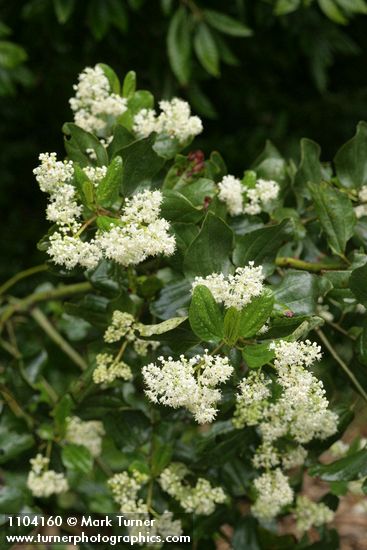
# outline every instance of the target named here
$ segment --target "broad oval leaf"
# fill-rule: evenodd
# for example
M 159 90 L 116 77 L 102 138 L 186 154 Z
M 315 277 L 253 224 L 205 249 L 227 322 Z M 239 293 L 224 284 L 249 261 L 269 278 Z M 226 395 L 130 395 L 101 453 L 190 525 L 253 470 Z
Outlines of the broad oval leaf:
M 217 341 L 221 339 L 223 335 L 223 320 L 220 308 L 209 289 L 203 285 L 197 285 L 194 289 L 189 310 L 189 321 L 192 329 L 197 336 L 205 341 Z
M 342 185 L 348 188 L 359 188 L 367 184 L 367 122 L 360 122 L 357 127 L 355 136 L 345 143 L 338 151 L 334 160 L 337 176 Z

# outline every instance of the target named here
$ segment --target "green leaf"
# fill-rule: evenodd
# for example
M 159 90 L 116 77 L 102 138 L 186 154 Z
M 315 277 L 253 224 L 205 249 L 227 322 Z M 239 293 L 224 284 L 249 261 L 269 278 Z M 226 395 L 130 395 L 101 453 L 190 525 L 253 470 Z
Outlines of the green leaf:
M 123 82 L 122 92 L 122 96 L 129 99 L 129 98 L 133 96 L 136 90 L 136 75 L 135 71 L 129 71 L 126 75 Z
M 239 337 L 250 338 L 256 335 L 266 322 L 272 312 L 274 304 L 274 297 L 273 292 L 269 289 L 265 289 L 261 295 L 252 299 L 250 303 L 243 307 L 240 313 Z
M 257 344 L 247 345 L 242 351 L 243 357 L 247 364 L 249 368 L 259 368 L 263 366 L 269 362 L 274 358 L 274 351 L 269 349 L 269 342 Z
M 291 13 L 295 11 L 299 8 L 301 4 L 301 0 L 277 0 L 275 8 L 275 14 L 279 16 L 284 15 Z
M 169 283 L 163 288 L 157 301 L 154 302 L 150 307 L 151 313 L 161 319 L 169 319 L 173 317 L 188 306 L 191 298 L 191 285 L 188 280 L 182 279 L 182 280 Z
M 224 338 L 227 343 L 231 346 L 235 344 L 239 337 L 240 327 L 240 311 L 234 307 L 230 307 L 227 311 L 224 318 L 223 328 Z
M 63 447 L 61 455 L 62 461 L 65 467 L 69 470 L 77 472 L 83 474 L 89 474 L 93 467 L 93 458 L 88 449 L 82 445 L 68 444 Z
M 184 263 L 184 271 L 188 277 L 200 276 L 206 276 L 212 273 L 222 273 L 227 274 L 230 269 L 230 262 L 229 258 L 232 248 L 233 234 L 231 230 L 224 221 L 213 214 L 209 212 L 205 218 L 199 234 L 192 242 L 185 256 Z
M 88 7 L 87 16 L 87 20 L 90 28 L 95 39 L 99 41 L 104 37 L 108 30 L 110 23 L 110 13 L 107 1 L 105 0 L 90 0 Z
M 280 183 L 285 183 L 288 179 L 287 169 L 288 169 L 287 163 L 274 145 L 267 139 L 264 149 L 254 162 L 251 168 L 256 171 L 258 178 L 272 179 Z
M 105 75 L 109 82 L 111 92 L 116 94 L 119 95 L 120 93 L 120 87 L 121 89 L 120 83 L 118 77 L 113 69 L 109 66 L 107 64 L 99 63 L 98 65 L 103 71 Z
M 35 443 L 33 436 L 29 433 L 24 432 L 22 433 L 12 427 L 10 428 L 3 423 L 0 427 L 0 464 L 3 464 L 19 456 L 29 449 L 32 448 Z
M 305 272 L 293 270 L 288 270 L 286 274 L 279 285 L 273 289 L 276 301 L 286 306 L 294 313 L 298 315 L 309 314 L 313 314 L 316 309 L 317 300 L 319 295 L 319 287 L 318 276 Z
M 190 78 L 191 66 L 191 31 L 189 19 L 186 9 L 181 5 L 176 11 L 171 20 L 168 31 L 167 38 L 167 47 L 170 64 L 173 72 L 181 84 L 187 84 Z
M 367 122 L 359 122 L 355 136 L 344 144 L 338 151 L 334 159 L 337 176 L 342 185 L 348 188 L 353 188 L 358 189 L 367 183 Z
M 319 3 L 320 8 L 325 14 L 328 18 L 335 22 L 335 23 L 344 25 L 348 23 L 348 19 L 347 19 L 342 11 L 333 0 L 318 0 L 318 5 Z
M 357 299 L 361 303 L 367 305 L 367 262 L 366 264 L 352 271 L 349 281 L 350 288 Z
M 7 69 L 13 69 L 19 65 L 27 59 L 27 54 L 25 50 L 20 46 L 12 42 L 6 41 L 0 41 L 0 67 Z
M 150 187 L 153 178 L 164 165 L 164 160 L 155 153 L 152 148 L 155 136 L 151 136 L 145 139 L 134 142 L 125 148 L 121 149 L 120 154 L 123 160 L 124 166 L 122 182 L 122 191 L 124 195 L 131 195 L 137 189 Z
M 340 256 L 344 255 L 346 245 L 348 241 L 352 236 L 356 220 L 352 204 L 348 196 L 324 182 L 320 184 L 310 183 L 309 187 L 314 203 L 315 209 L 322 227 L 326 235 L 328 243 L 332 251 Z
M 321 148 L 317 143 L 307 138 L 302 138 L 300 144 L 301 154 L 300 163 L 295 178 L 295 186 L 304 186 L 309 182 L 315 183 L 320 183 L 322 178 L 322 173 L 320 160 Z
M 85 173 L 76 162 L 74 165 L 74 173 L 76 186 L 78 190 L 80 198 L 83 204 L 90 209 L 94 209 L 94 186 Z
M 112 158 L 119 154 L 121 156 L 121 149 L 122 149 L 132 144 L 137 139 L 125 127 L 119 124 L 114 128 L 113 139 L 108 148 L 108 153 L 110 158 Z
M 225 34 L 238 37 L 250 37 L 253 33 L 251 29 L 239 21 L 223 13 L 219 12 L 215 10 L 204 10 L 204 17 L 208 24 L 217 30 Z
M 199 210 L 191 203 L 189 199 L 176 190 L 165 190 L 163 203 L 161 209 L 161 213 L 162 217 L 170 221 L 176 221 L 184 223 L 197 223 L 203 216 L 203 209 Z
M 220 308 L 213 296 L 208 288 L 202 285 L 198 285 L 194 289 L 189 310 L 189 322 L 194 333 L 200 338 L 205 341 L 217 341 L 221 339 L 223 335 L 223 320 Z
M 119 191 L 122 183 L 123 175 L 123 166 L 122 157 L 116 156 L 112 161 L 108 168 L 105 176 L 99 183 L 97 188 L 96 197 L 97 202 L 101 207 L 109 208 L 113 206 L 119 198 Z
M 98 166 L 103 166 L 108 165 L 108 158 L 106 150 L 97 138 L 92 134 L 72 123 L 66 123 L 63 127 L 63 131 L 66 135 L 65 140 L 65 147 L 70 160 L 80 163 L 82 167 L 94 164 L 86 152 L 87 149 L 93 149 L 96 155 L 97 161 L 96 160 Z
M 53 0 L 54 8 L 57 18 L 59 23 L 63 24 L 67 22 L 72 14 L 74 10 L 76 4 L 75 0 Z
M 70 414 L 74 406 L 73 400 L 68 393 L 60 399 L 54 408 L 53 413 L 52 412 L 54 418 L 57 432 L 59 436 L 63 437 L 65 433 L 66 423 L 67 425 L 66 419 Z
M 219 68 L 219 55 L 215 41 L 209 28 L 206 24 L 200 23 L 197 28 L 194 39 L 194 46 L 195 52 L 201 64 L 208 72 L 214 76 L 219 76 L 220 73 Z
M 159 438 L 155 437 L 153 441 L 153 449 L 154 449 L 151 462 L 151 473 L 153 477 L 158 477 L 164 469 L 171 461 L 173 450 L 172 445 L 161 441 Z
M 323 464 L 317 465 L 309 469 L 310 475 L 319 477 L 323 480 L 328 481 L 348 481 L 357 480 L 367 476 L 367 449 L 362 449 L 362 450 L 347 456 L 330 464 L 325 465 Z
M 188 317 L 175 317 L 170 319 L 169 319 L 158 324 L 152 325 L 144 325 L 140 323 L 138 324 L 137 329 L 140 335 L 144 337 L 149 337 L 155 335 L 159 335 L 165 333 L 174 329 L 184 322 Z
M 275 269 L 274 260 L 281 245 L 289 239 L 293 228 L 292 222 L 288 220 L 284 220 L 279 224 L 267 226 L 256 230 L 236 238 L 236 242 L 233 257 L 233 261 L 236 266 L 241 266 L 246 265 L 249 261 L 253 261 L 258 265 L 263 265 L 267 275 Z
M 257 530 L 257 522 L 255 518 L 251 517 L 243 517 L 240 521 L 236 526 L 233 535 L 232 542 L 232 546 L 233 550 L 261 550 L 262 547 L 258 539 Z

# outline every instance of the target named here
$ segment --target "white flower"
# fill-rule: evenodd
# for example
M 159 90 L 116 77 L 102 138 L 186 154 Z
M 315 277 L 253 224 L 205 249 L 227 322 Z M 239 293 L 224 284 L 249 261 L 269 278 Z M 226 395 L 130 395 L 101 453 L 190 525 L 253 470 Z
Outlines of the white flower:
M 297 529 L 302 534 L 307 531 L 313 526 L 318 527 L 332 521 L 335 514 L 330 508 L 323 503 L 316 503 L 310 500 L 308 497 L 302 495 L 297 497 L 294 513 L 297 521 Z
M 359 189 L 358 197 L 361 203 L 367 203 L 367 185 L 363 185 L 365 186 L 362 186 L 360 190 Z
M 102 69 L 98 65 L 93 68 L 88 67 L 84 69 L 78 78 L 78 84 L 74 85 L 75 97 L 70 99 L 70 106 L 74 113 L 74 119 L 75 123 L 86 131 L 98 134 L 103 134 L 107 128 L 108 117 L 116 118 L 124 113 L 127 108 L 127 104 L 126 99 L 119 96 L 111 91 L 109 82 Z
M 341 440 L 335 441 L 329 450 L 333 457 L 340 458 L 344 456 L 348 451 L 350 447 L 350 445 Z
M 121 513 L 137 513 L 146 514 L 148 511 L 147 506 L 142 499 L 138 497 L 138 493 L 141 488 L 148 480 L 148 476 L 134 469 L 131 474 L 124 472 L 116 474 L 107 482 L 113 494 L 114 500 L 119 504 Z
M 50 245 L 46 253 L 51 257 L 55 264 L 64 265 L 67 269 L 71 269 L 79 264 L 84 267 L 89 268 L 97 267 L 96 266 L 102 257 L 102 252 L 98 244 L 94 240 L 82 242 L 80 238 L 74 236 L 64 235 L 58 232 L 55 232 L 49 237 Z
M 156 528 L 159 533 L 163 539 L 166 539 L 168 535 L 169 537 L 182 535 L 182 526 L 180 520 L 174 520 L 172 512 L 166 510 L 163 514 L 158 517 L 155 522 Z
M 234 275 L 230 275 L 226 277 L 222 274 L 212 274 L 204 278 L 200 277 L 196 277 L 193 283 L 193 288 L 198 285 L 203 285 L 209 288 L 215 300 L 219 303 L 223 303 L 226 308 L 233 307 L 239 310 L 251 302 L 252 298 L 258 296 L 262 293 L 264 276 L 262 270 L 262 266 L 255 267 L 253 262 L 249 262 L 248 266 L 237 268 Z
M 243 212 L 250 215 L 254 215 L 258 214 L 263 210 L 268 208 L 273 200 L 276 199 L 279 193 L 279 186 L 274 180 L 270 180 L 258 179 L 254 188 L 245 188 L 246 193 L 248 201 L 243 208 Z
M 77 222 L 77 218 L 82 214 L 82 206 L 77 203 L 76 198 L 76 188 L 68 183 L 58 187 L 58 191 L 51 195 L 50 202 L 47 207 L 46 214 L 47 219 L 61 226 L 67 226 L 73 230 L 77 230 L 80 224 Z
M 254 481 L 254 485 L 257 492 L 257 498 L 254 505 L 252 507 L 252 511 L 255 516 L 261 519 L 269 520 L 277 516 L 282 509 L 293 501 L 293 491 L 289 484 L 288 479 L 279 468 L 272 471 L 264 473 Z
M 134 342 L 134 349 L 137 354 L 143 357 L 144 357 L 148 354 L 149 348 L 153 351 L 157 349 L 160 345 L 160 343 L 155 341 L 148 340 L 144 340 L 137 338 Z
M 111 354 L 104 353 L 96 355 L 96 359 L 97 366 L 93 373 L 93 380 L 95 384 L 111 383 L 117 379 L 131 380 L 133 376 L 130 366 L 125 363 L 125 362 L 117 360 L 117 362 Z
M 257 370 L 254 370 L 249 372 L 248 376 L 242 380 L 239 386 L 239 392 L 237 395 L 237 403 L 233 421 L 234 426 L 238 428 L 246 426 L 256 425 L 263 418 L 264 412 L 268 405 L 267 399 L 270 397 L 271 393 L 268 387 L 272 380 L 265 378 L 264 374 Z
M 105 431 L 102 422 L 98 421 L 83 421 L 78 417 L 67 417 L 67 425 L 65 437 L 66 441 L 86 447 L 94 458 L 101 454 L 102 444 L 102 439 L 105 434 Z
M 154 110 L 150 109 L 142 109 L 134 118 L 134 122 L 133 131 L 140 137 L 147 137 L 153 132 L 160 134 L 166 134 L 182 143 L 202 132 L 203 127 L 200 118 L 196 116 L 191 116 L 191 111 L 188 103 L 178 98 L 174 98 L 170 101 L 163 100 L 158 104 L 162 112 L 157 116 Z
M 359 219 L 365 216 L 367 216 L 367 204 L 362 204 L 355 207 L 354 206 L 354 211 L 357 218 Z
M 105 342 L 109 343 L 113 343 L 118 341 L 124 337 L 130 341 L 134 340 L 135 319 L 131 314 L 117 310 L 115 310 L 112 317 L 112 321 L 110 325 L 105 332 L 104 337 Z
M 59 187 L 69 182 L 73 179 L 74 173 L 73 163 L 70 161 L 57 161 L 57 156 L 55 152 L 51 153 L 41 153 L 39 157 L 41 164 L 33 170 L 35 176 L 41 190 L 41 191 L 52 194 L 58 192 Z
M 30 460 L 31 466 L 31 470 L 28 475 L 27 486 L 35 497 L 42 498 L 40 497 L 46 498 L 54 494 L 59 494 L 68 490 L 69 486 L 64 474 L 55 472 L 54 470 L 47 470 L 49 463 L 49 459 L 37 453 L 36 457 Z
M 193 513 L 201 515 L 210 515 L 214 512 L 216 504 L 225 503 L 226 496 L 221 487 L 212 487 L 209 481 L 203 478 L 198 478 L 196 485 L 193 487 L 184 482 L 184 478 L 188 471 L 186 467 L 179 463 L 173 463 L 163 471 L 159 479 L 159 482 L 163 490 L 178 501 L 186 513 Z
M 316 361 L 318 361 L 322 358 L 321 347 L 315 342 L 311 343 L 310 340 L 289 342 L 284 340 L 281 340 L 277 342 L 273 342 L 269 345 L 269 349 L 275 351 L 275 359 L 274 363 L 277 368 L 288 367 L 295 365 L 309 367 Z
M 159 217 L 162 194 L 158 191 L 144 191 L 127 200 L 120 221 L 121 225 L 111 225 L 110 231 L 99 232 L 97 239 L 107 258 L 112 259 L 124 266 L 140 263 L 150 256 L 155 256 L 160 254 L 171 255 L 175 249 L 175 238 L 168 233 L 170 227 L 168 222 L 164 219 Z
M 213 421 L 217 413 L 217 405 L 221 397 L 221 392 L 215 386 L 226 381 L 232 373 L 233 369 L 227 357 L 207 355 L 207 349 L 204 355 L 198 355 L 189 359 L 182 355 L 176 361 L 171 358 L 158 357 L 158 364 L 152 363 L 144 367 L 142 371 L 144 380 L 147 387 L 146 394 L 151 401 L 175 408 L 185 407 L 193 414 L 197 422 L 201 424 Z
M 226 204 L 228 211 L 231 216 L 235 216 L 241 214 L 243 211 L 243 193 L 245 192 L 245 188 L 242 184 L 240 180 L 231 175 L 227 175 L 223 177 L 222 181 L 218 183 L 219 191 L 218 196 L 220 200 Z
M 107 172 L 107 166 L 100 166 L 95 167 L 91 166 L 87 166 L 83 168 L 83 171 L 94 185 L 98 186 L 99 182 L 104 178 Z
M 281 458 L 282 460 L 282 467 L 286 470 L 294 468 L 303 465 L 308 454 L 305 448 L 300 445 L 296 446 L 298 447 L 291 448 L 285 453 L 283 453 Z

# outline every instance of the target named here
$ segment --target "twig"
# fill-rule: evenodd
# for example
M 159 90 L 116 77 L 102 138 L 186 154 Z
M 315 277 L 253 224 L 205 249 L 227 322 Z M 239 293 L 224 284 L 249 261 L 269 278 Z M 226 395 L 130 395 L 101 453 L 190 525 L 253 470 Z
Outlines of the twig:
M 346 265 L 338 263 L 319 262 L 315 263 L 302 260 L 296 258 L 288 257 L 278 257 L 275 262 L 277 266 L 282 267 L 290 267 L 296 269 L 303 270 L 316 273 L 321 271 L 334 270 L 344 270 Z
M 16 274 L 9 279 L 0 286 L 0 295 L 7 291 L 7 290 L 13 286 L 19 281 L 23 279 L 45 271 L 48 269 L 47 264 L 40 264 L 42 265 L 35 266 L 27 269 Z
M 321 329 L 317 329 L 316 332 L 327 349 L 332 356 L 342 368 L 367 403 L 367 395 L 363 388 L 353 373 L 352 373 L 347 365 L 337 353 Z
M 70 345 L 61 335 L 54 327 L 49 321 L 42 311 L 38 308 L 34 308 L 31 313 L 32 317 L 50 338 L 50 339 L 54 341 L 66 355 L 68 355 L 71 360 L 83 370 L 85 370 L 89 367 L 80 354 L 75 350 Z

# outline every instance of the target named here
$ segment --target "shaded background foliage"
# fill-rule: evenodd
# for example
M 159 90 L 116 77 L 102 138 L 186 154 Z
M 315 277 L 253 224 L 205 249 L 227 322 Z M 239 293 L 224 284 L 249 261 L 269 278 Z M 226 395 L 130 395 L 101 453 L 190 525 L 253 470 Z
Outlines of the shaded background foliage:
M 362 2 L 351 0 L 349 13 L 343 11 L 338 0 L 328 3 L 335 9 L 325 13 L 324 2 L 292 0 L 233 0 L 224 4 L 219 0 L 203 0 L 197 4 L 189 0 L 148 1 L 140 0 L 90 0 L 83 2 L 68 0 L 38 0 L 5 2 L 0 1 L 0 95 L 1 183 L 0 206 L 3 213 L 3 260 L 0 273 L 3 278 L 41 259 L 35 249 L 35 243 L 46 227 L 43 214 L 44 200 L 34 183 L 32 171 L 40 151 L 56 151 L 63 155 L 63 145 L 60 139 L 60 122 L 72 119 L 68 103 L 77 74 L 86 66 L 105 60 L 121 75 L 132 69 L 137 71 L 140 87 L 151 89 L 157 98 L 179 95 L 189 100 L 204 122 L 206 136 L 196 141 L 205 153 L 219 147 L 231 172 L 241 175 L 261 150 L 266 139 L 271 139 L 282 152 L 288 155 L 297 154 L 299 138 L 306 136 L 323 144 L 324 158 L 331 158 L 340 144 L 350 137 L 358 120 L 367 118 L 367 87 L 363 77 L 367 54 L 366 21 Z M 209 31 L 216 44 L 216 53 L 206 46 L 210 74 L 203 68 L 193 51 L 189 56 L 191 75 L 186 83 L 179 82 L 168 61 L 166 38 L 178 8 L 190 19 L 190 41 L 205 9 L 217 10 L 240 21 L 253 31 L 249 37 L 229 36 L 218 32 L 209 25 Z M 177 45 L 180 52 L 187 37 L 177 36 Z M 215 58 L 222 56 L 220 66 Z

